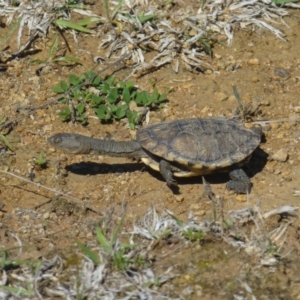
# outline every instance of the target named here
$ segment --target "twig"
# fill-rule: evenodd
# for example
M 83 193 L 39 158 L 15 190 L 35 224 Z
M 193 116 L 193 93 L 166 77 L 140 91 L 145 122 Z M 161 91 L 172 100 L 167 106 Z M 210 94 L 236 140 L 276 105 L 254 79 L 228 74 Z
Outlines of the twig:
M 13 173 L 1 170 L 0 169 L 0 173 L 2 173 L 6 175 L 10 175 L 11 176 L 19 179 L 25 182 L 35 185 L 39 188 L 41 188 L 52 192 L 61 196 L 63 196 L 69 199 L 74 203 L 80 206 L 84 204 L 81 200 L 75 197 L 69 195 L 61 191 L 59 191 L 55 189 L 53 189 L 39 183 L 34 182 L 27 179 L 23 177 L 17 175 Z M 87 209 L 90 210 L 98 214 L 102 214 L 91 207 L 89 206 L 84 206 L 86 210 Z

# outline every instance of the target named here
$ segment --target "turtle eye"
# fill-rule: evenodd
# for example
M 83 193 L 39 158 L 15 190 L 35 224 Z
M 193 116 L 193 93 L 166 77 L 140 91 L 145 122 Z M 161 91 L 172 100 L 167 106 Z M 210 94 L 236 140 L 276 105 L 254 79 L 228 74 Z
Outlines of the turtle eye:
M 59 143 L 61 142 L 61 138 L 57 137 L 54 139 L 54 143 L 58 144 Z

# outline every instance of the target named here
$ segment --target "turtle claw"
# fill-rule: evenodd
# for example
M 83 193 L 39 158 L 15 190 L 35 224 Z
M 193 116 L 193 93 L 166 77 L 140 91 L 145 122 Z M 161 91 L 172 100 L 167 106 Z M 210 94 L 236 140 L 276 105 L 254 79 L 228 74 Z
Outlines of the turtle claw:
M 174 179 L 173 180 L 173 175 L 171 179 L 170 177 L 167 182 L 167 185 L 170 187 L 177 187 L 178 186 L 178 182 Z
M 226 184 L 226 188 L 234 191 L 239 194 L 243 193 L 246 194 L 250 193 L 250 192 L 252 185 L 248 177 L 245 172 L 241 169 L 233 169 L 235 170 L 231 171 L 229 175 L 230 175 L 231 180 Z
M 170 163 L 168 161 L 162 160 L 161 160 L 159 164 L 159 166 L 160 172 L 163 177 L 166 181 L 168 186 L 171 187 L 175 187 L 177 186 L 177 182 L 173 177 L 172 167 Z

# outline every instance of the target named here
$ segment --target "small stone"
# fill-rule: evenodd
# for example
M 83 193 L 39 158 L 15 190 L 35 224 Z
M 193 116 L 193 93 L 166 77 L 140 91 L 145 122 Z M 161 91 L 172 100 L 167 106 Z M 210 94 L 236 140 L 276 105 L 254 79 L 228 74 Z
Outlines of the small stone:
M 190 209 L 193 211 L 196 211 L 200 209 L 200 204 L 198 203 L 193 203 L 190 205 Z
M 175 195 L 175 200 L 178 202 L 183 202 L 184 198 L 182 195 Z
M 281 68 L 275 68 L 274 72 L 273 73 L 273 79 L 278 80 L 287 80 L 290 76 L 290 72 L 288 70 Z
M 206 211 L 204 210 L 201 210 L 197 211 L 193 211 L 194 215 L 197 216 L 202 217 L 206 215 Z
M 300 106 L 297 106 L 293 107 L 294 112 L 299 113 L 300 111 Z
M 49 219 L 50 215 L 49 211 L 48 213 L 47 211 L 42 217 L 43 220 L 45 220 Z
M 254 76 L 253 78 L 252 76 L 252 82 L 254 82 L 255 83 L 260 81 L 258 77 Z
M 236 198 L 237 201 L 242 202 L 246 202 L 247 200 L 247 195 L 237 195 Z
M 288 154 L 287 150 L 282 148 L 283 149 L 278 150 L 275 154 L 272 155 L 272 159 L 276 161 L 285 162 L 286 162 L 288 158 Z
M 270 126 L 272 130 L 275 130 L 279 128 L 280 126 L 281 125 L 277 122 L 273 122 L 275 123 L 270 123 Z
M 209 107 L 207 106 L 205 106 L 201 111 L 201 113 L 205 113 L 209 111 Z
M 251 65 L 259 65 L 260 63 L 259 59 L 257 58 L 252 58 L 248 60 L 248 64 Z
M 216 92 L 214 95 L 215 100 L 218 101 L 224 101 L 228 99 L 228 95 L 223 92 Z

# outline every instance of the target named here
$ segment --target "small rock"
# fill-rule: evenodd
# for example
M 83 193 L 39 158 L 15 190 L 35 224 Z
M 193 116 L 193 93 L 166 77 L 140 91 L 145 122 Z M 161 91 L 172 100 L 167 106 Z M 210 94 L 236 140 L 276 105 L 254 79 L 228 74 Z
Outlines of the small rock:
M 242 202 L 246 202 L 247 200 L 247 195 L 237 195 L 236 198 L 237 201 Z
M 280 126 L 281 125 L 277 122 L 273 122 L 275 123 L 270 123 L 270 126 L 272 130 L 275 130 L 279 128 Z
M 300 119 L 299 115 L 295 114 L 290 114 L 289 117 L 289 121 L 291 125 L 293 125 L 298 124 L 296 123 L 300 121 Z
M 200 209 L 200 204 L 198 203 L 193 203 L 190 205 L 190 209 L 193 211 L 196 211 Z
M 259 65 L 260 63 L 259 59 L 257 58 L 252 58 L 248 60 L 248 64 L 251 65 Z
M 214 95 L 215 100 L 218 101 L 224 101 L 228 99 L 228 95 L 223 92 L 216 92 Z
M 260 81 L 258 77 L 254 76 L 253 78 L 252 76 L 252 82 L 256 83 Z
M 48 213 L 47 211 L 42 217 L 43 220 L 45 220 L 49 219 L 50 215 L 49 211 Z
M 288 157 L 288 153 L 287 150 L 282 148 L 283 149 L 278 150 L 275 154 L 272 155 L 272 159 L 276 161 L 284 162 L 287 161 Z
M 290 76 L 290 72 L 288 70 L 281 68 L 275 68 L 274 72 L 273 73 L 273 79 L 278 80 L 287 80 Z
M 293 107 L 294 112 L 299 113 L 300 111 L 300 106 L 297 106 Z
M 175 200 L 178 202 L 183 202 L 184 198 L 182 195 L 175 195 Z

